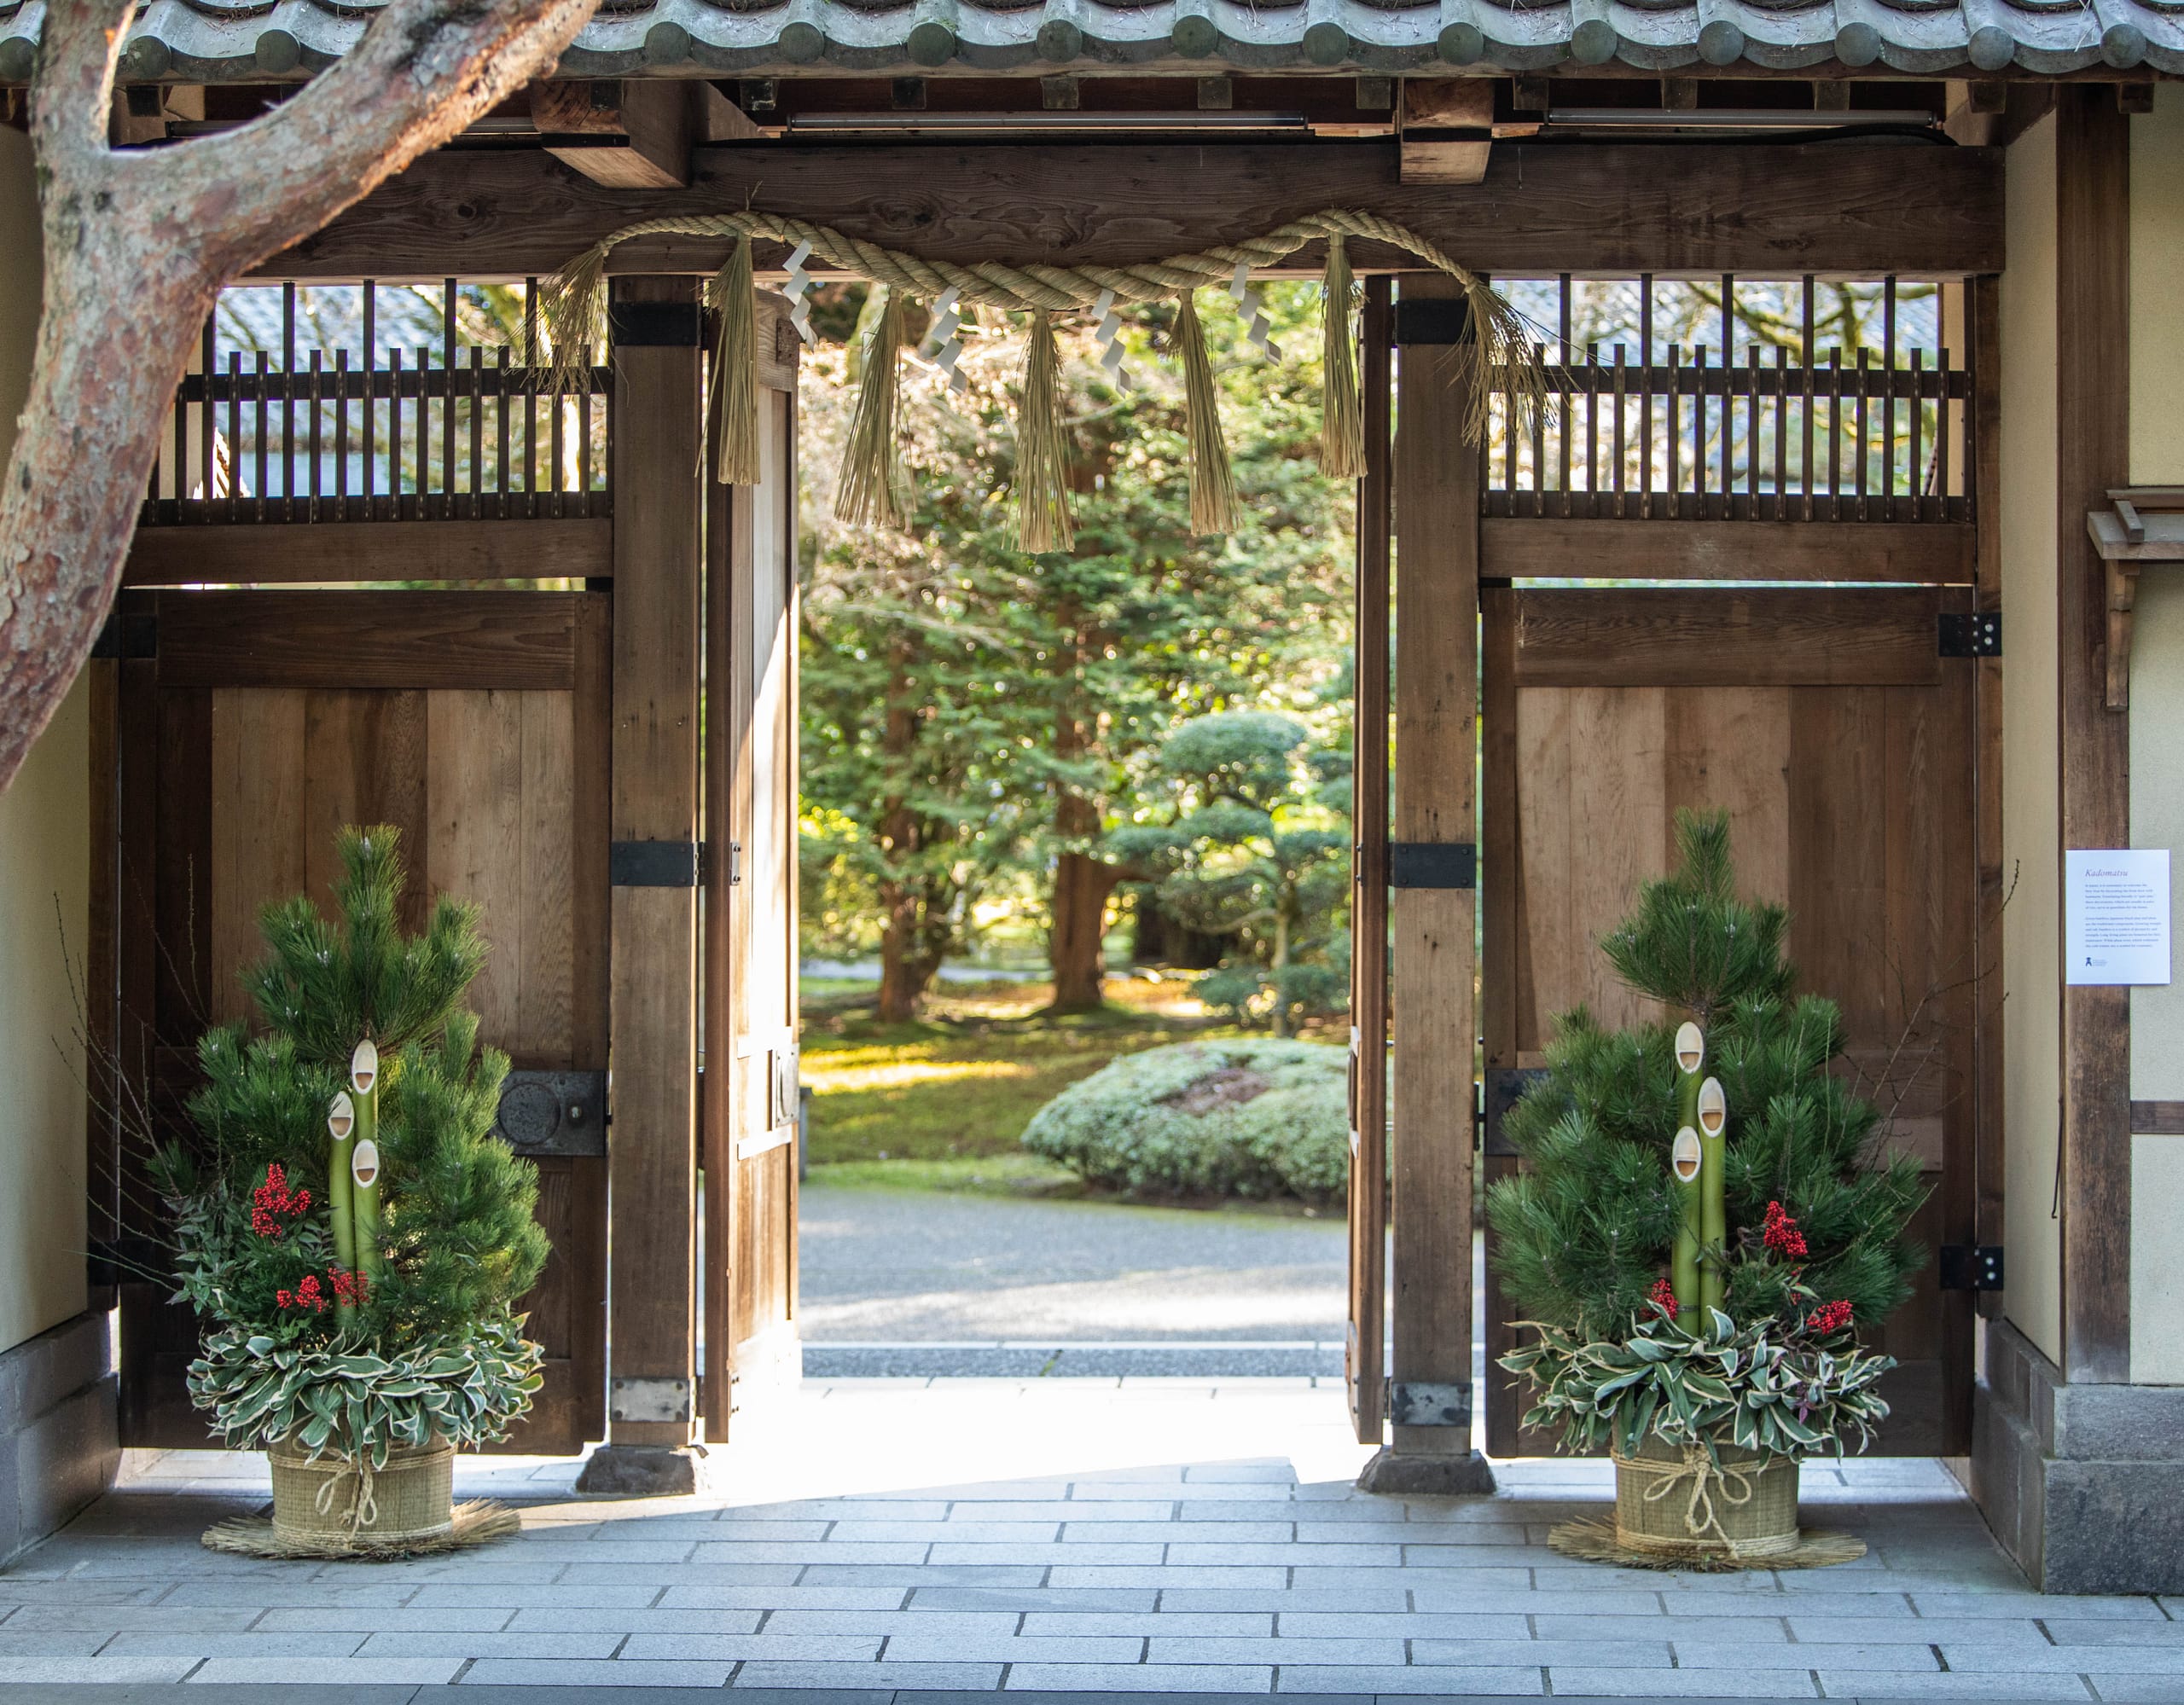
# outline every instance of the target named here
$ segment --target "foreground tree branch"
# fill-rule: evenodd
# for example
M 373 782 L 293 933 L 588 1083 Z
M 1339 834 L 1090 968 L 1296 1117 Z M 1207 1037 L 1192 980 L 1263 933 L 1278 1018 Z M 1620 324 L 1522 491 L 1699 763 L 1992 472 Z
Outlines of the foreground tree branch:
M 225 282 L 306 235 L 553 66 L 598 0 L 389 0 L 352 51 L 270 113 L 234 130 L 165 148 L 117 152 L 107 142 L 115 69 L 134 0 L 73 0 L 47 8 L 31 122 L 41 187 L 44 304 L 21 431 L 0 486 L 0 792 L 5 792 L 84 662 L 113 600 L 166 414 L 195 337 Z

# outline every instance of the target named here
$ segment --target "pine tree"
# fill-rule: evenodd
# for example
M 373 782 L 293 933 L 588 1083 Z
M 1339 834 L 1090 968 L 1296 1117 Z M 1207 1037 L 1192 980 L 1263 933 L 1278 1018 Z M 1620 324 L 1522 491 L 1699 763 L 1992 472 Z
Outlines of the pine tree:
M 1747 905 L 1736 898 L 1726 816 L 1680 812 L 1676 821 L 1680 868 L 1643 886 L 1635 911 L 1600 944 L 1624 983 L 1666 1006 L 1667 1020 L 1622 1031 L 1604 1030 L 1583 1007 L 1560 1016 L 1545 1078 L 1513 1107 L 1504 1128 L 1528 1169 L 1488 1191 L 1496 1268 L 1520 1314 L 1596 1340 L 1623 1341 L 1638 1322 L 1655 1319 L 1686 1209 L 1671 1166 L 1672 1148 L 1688 1113 L 1676 1053 L 1676 1029 L 1687 1019 L 1704 1036 L 1705 1071 L 1718 1080 L 1728 1109 L 1720 1174 L 1727 1228 L 1699 1251 L 1702 1265 L 1716 1277 L 1726 1312 L 1740 1323 L 1840 1300 L 1860 1327 L 1873 1328 L 1905 1297 L 1925 1252 L 1903 1234 L 1925 1192 L 1915 1158 L 1900 1155 L 1874 1164 L 1879 1114 L 1828 1069 L 1844 1049 L 1839 1009 L 1820 995 L 1793 994 L 1795 972 L 1781 954 L 1788 914 L 1779 905 Z M 1789 1217 L 1804 1249 L 1795 1262 L 1763 1258 L 1769 1212 Z
M 478 1019 L 461 1004 L 487 952 L 473 905 L 441 897 L 421 936 L 404 937 L 397 919 L 405 878 L 397 829 L 380 826 L 341 832 L 334 919 L 323 918 L 306 896 L 268 906 L 260 920 L 268 956 L 244 976 L 264 1029 L 232 1025 L 207 1033 L 198 1052 L 206 1082 L 189 1104 L 200 1140 L 190 1150 L 172 1145 L 155 1160 L 157 1180 L 181 1214 L 186 1292 L 233 1325 L 335 1331 L 390 1348 L 495 1319 L 535 1283 L 549 1250 L 535 1220 L 536 1169 L 491 1136 L 507 1058 L 477 1045 Z M 369 1182 L 350 1170 L 351 1151 L 369 1136 L 378 1143 L 379 1165 Z M 352 1057 L 365 1041 L 377 1048 L 377 1068 L 369 1090 L 351 1078 Z M 356 1128 L 353 1144 L 329 1132 L 330 1112 L 345 1111 Z

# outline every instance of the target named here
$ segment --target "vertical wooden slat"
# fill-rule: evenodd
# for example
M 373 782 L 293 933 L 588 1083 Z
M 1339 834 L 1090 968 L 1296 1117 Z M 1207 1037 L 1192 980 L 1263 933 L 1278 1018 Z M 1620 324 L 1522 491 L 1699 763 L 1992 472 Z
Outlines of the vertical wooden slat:
M 1598 458 L 1599 445 L 1598 415 L 1600 368 L 1597 343 L 1589 343 L 1585 349 L 1584 379 L 1586 426 L 1586 514 L 1596 518 L 1600 515 Z
M 362 287 L 363 316 L 362 399 L 359 446 L 363 462 L 362 519 L 378 519 L 377 490 L 377 403 L 379 355 L 376 339 L 376 285 L 367 278 Z
M 509 380 L 510 351 L 505 344 L 496 351 L 495 383 L 495 420 L 497 440 L 493 512 L 496 519 L 506 519 L 511 514 L 511 496 L 517 488 L 510 461 L 511 446 Z
M 694 345 L 618 348 L 613 373 L 624 400 L 615 484 L 628 497 L 614 530 L 613 744 L 610 840 L 695 844 L 699 824 L 698 730 L 701 627 L 701 406 L 699 351 Z M 615 1268 L 611 1332 L 613 1376 L 685 1381 L 695 1399 L 696 890 L 685 888 L 620 887 L 612 890 L 612 1047 L 615 1070 L 614 1139 L 609 1160 Z M 694 1437 L 692 1422 L 617 1422 L 608 1419 L 611 1445 L 682 1446 Z M 620 281 L 623 299 L 695 304 L 695 284 L 678 278 Z M 556 450 L 561 409 L 555 398 Z
M 253 512 L 255 519 L 262 523 L 270 518 L 269 478 L 269 376 L 270 362 L 268 352 L 259 349 L 254 355 L 256 389 L 254 405 L 254 485 Z
M 483 425 L 484 421 L 483 366 L 484 349 L 473 345 L 469 350 L 466 386 L 469 403 L 468 423 L 468 445 L 469 464 L 467 496 L 462 512 L 467 519 L 481 519 L 483 513 L 481 496 L 484 462 Z
M 282 519 L 290 521 L 296 520 L 295 496 L 296 481 L 294 405 L 296 391 L 295 286 L 290 281 L 282 287 L 283 328 L 282 387 Z
M 1353 871 L 1349 1228 L 1350 1250 L 1346 1386 L 1355 1436 L 1362 1442 L 1380 1442 L 1386 1413 L 1385 1283 L 1387 1169 L 1387 887 L 1390 548 L 1391 524 L 1390 280 L 1381 274 L 1367 281 L 1361 379 L 1367 467 L 1358 488 L 1356 596 L 1355 848 Z
M 1856 518 L 1861 521 L 1868 519 L 1868 472 L 1872 452 L 1868 420 L 1868 400 L 1870 390 L 1870 351 L 1862 345 L 1857 351 L 1856 414 Z
M 1694 403 L 1691 449 L 1693 502 L 1689 510 L 1693 519 L 1704 519 L 1710 516 L 1710 462 L 1708 446 L 1711 409 L 1705 345 L 1695 345 L 1693 351 L 1693 390 Z M 1722 392 L 1722 407 L 1725 418 L 1729 406 L 1726 368 Z M 1727 432 L 1724 428 L 1725 455 Z
M 1639 512 L 1642 519 L 1653 519 L 1653 281 L 1652 274 L 1643 274 L 1640 279 L 1641 323 L 1640 366 L 1644 377 L 1641 386 L 1640 402 L 1639 439 L 1641 448 L 1641 485 Z M 1674 428 L 1672 420 L 1670 434 L 1673 438 Z M 1670 489 L 1675 489 L 1672 478 Z
M 1394 1379 L 1471 1388 L 1474 901 L 1472 890 L 1403 888 L 1392 894 Z M 1472 458 L 1449 451 L 1461 442 L 1463 367 L 1477 352 L 1470 345 L 1406 349 L 1401 362 L 1393 467 L 1398 583 L 1404 618 L 1396 627 L 1394 841 L 1443 844 L 1473 843 L 1479 528 Z M 1469 1428 L 1396 1425 L 1391 1436 L 1397 1454 L 1463 1459 L 1472 1453 Z M 1423 295 L 1454 294 L 1454 282 L 1439 275 L 1405 275 L 1401 288 Z
M 1952 407 L 1949 399 L 1951 351 L 1944 345 L 1937 352 L 1937 400 L 1934 439 L 1936 473 L 1933 486 L 1938 501 L 1931 511 L 1932 519 L 1946 521 L 1950 518 L 1952 473 L 1950 456 Z M 1922 507 L 1922 519 L 1928 513 Z
M 1906 428 L 1908 442 L 1908 519 L 1916 521 L 1925 519 L 1925 495 L 1926 485 L 1924 454 L 1924 351 L 1915 345 L 1910 348 L 1908 381 L 1909 401 Z
M 441 361 L 443 391 L 441 405 L 442 494 L 437 512 L 444 519 L 456 513 L 458 482 L 456 460 L 457 290 L 456 279 L 447 278 L 443 286 L 443 335 Z
M 1758 473 L 1761 463 L 1762 434 L 1760 424 L 1760 394 L 1761 355 L 1757 340 L 1747 345 L 1745 371 L 1745 507 L 1747 519 L 1759 519 Z M 1727 432 L 1727 409 L 1725 404 L 1725 438 Z M 1729 454 L 1725 444 L 1725 458 Z
M 1774 494 L 1769 510 L 1771 519 L 1784 520 L 1790 519 L 1787 490 L 1787 424 L 1790 403 L 1790 392 L 1786 367 L 1787 351 L 1778 345 L 1774 351 L 1773 389 L 1774 432 Z
M 228 484 L 224 509 L 224 519 L 232 524 L 239 519 L 239 490 L 241 482 L 241 357 L 239 349 L 229 351 L 227 378 L 228 391 L 228 421 L 226 439 Z
M 1558 376 L 1559 421 L 1558 441 L 1558 483 L 1560 496 L 1557 512 L 1564 519 L 1571 516 L 1571 490 L 1572 411 L 1570 374 L 1572 338 L 1571 275 L 1565 273 L 1559 279 Z
M 402 397 L 403 354 L 399 345 L 388 346 L 386 382 L 389 389 L 387 496 L 383 512 L 388 518 L 399 519 L 402 510 L 404 465 Z
M 307 452 L 309 465 L 307 499 L 305 513 L 307 520 L 316 523 L 325 519 L 322 513 L 323 426 L 322 412 L 323 352 L 315 347 L 311 352 L 308 377 L 308 405 Z
M 341 521 L 351 519 L 349 490 L 349 380 L 348 351 L 345 347 L 336 352 L 334 382 L 335 514 Z
M 1547 487 L 1545 433 L 1550 412 L 1550 407 L 1543 406 L 1535 411 L 1532 418 L 1530 451 L 1531 493 L 1528 507 L 1513 513 L 1528 513 L 1536 518 L 1547 514 L 1545 494 Z M 1545 363 L 1545 345 L 1535 344 L 1533 352 L 1535 362 L 1542 368 Z
M 572 512 L 587 517 L 591 512 L 590 496 L 593 464 L 592 415 L 594 389 L 591 379 L 593 369 L 590 348 L 587 344 L 582 351 L 582 381 L 578 408 L 578 450 L 579 468 L 578 487 L 580 496 Z
M 1800 355 L 1802 397 L 1800 480 L 1803 499 L 1800 507 L 1803 520 L 1815 520 L 1815 472 L 1814 370 L 1816 365 L 1815 276 L 1807 273 L 1802 281 L 1802 336 Z
M 1613 415 L 1613 514 L 1618 519 L 1628 519 L 1625 421 L 1627 373 L 1626 346 L 1619 342 L 1615 347 Z
M 1881 519 L 1894 520 L 1897 513 L 1895 451 L 1896 438 L 1896 401 L 1898 391 L 1897 323 L 1896 279 L 1892 275 L 1884 280 L 1884 328 L 1881 462 L 1882 488 L 1878 513 Z
M 1829 380 L 1828 476 L 1829 488 L 1828 519 L 1838 521 L 1844 519 L 1841 490 L 1841 453 L 1843 402 L 1840 345 L 1831 347 Z
M 2057 89 L 2056 381 L 2058 624 L 2060 735 L 2060 837 L 2063 848 L 2104 849 L 2129 844 L 2129 718 L 2106 710 L 2106 589 L 2104 571 L 2085 533 L 2084 513 L 2106 502 L 2106 489 L 2127 480 L 2129 470 L 2129 125 L 2115 101 L 2088 85 Z M 2129 1115 L 2129 990 L 2080 985 L 2062 989 L 2063 1372 L 2072 1383 L 2127 1382 L 2130 1374 L 2131 1136 Z
M 545 512 L 558 519 L 566 513 L 563 476 L 564 455 L 564 424 L 566 413 L 566 385 L 560 380 L 558 364 L 548 390 L 549 462 L 547 473 L 548 502 Z
M 1664 517 L 1676 519 L 1681 508 L 1680 439 L 1681 435 L 1679 390 L 1682 378 L 1679 345 L 1674 340 L 1668 344 L 1665 406 L 1665 455 Z

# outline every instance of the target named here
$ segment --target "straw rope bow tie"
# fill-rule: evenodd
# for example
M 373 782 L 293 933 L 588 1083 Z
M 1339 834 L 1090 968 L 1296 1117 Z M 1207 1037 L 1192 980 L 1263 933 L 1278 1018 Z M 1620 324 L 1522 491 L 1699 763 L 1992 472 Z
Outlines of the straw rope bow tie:
M 796 217 L 756 211 L 648 218 L 613 232 L 560 270 L 545 289 L 540 308 L 558 366 L 573 366 L 602 330 L 607 258 L 619 242 L 654 234 L 734 238 L 734 250 L 706 290 L 719 332 L 708 407 L 715 475 L 723 483 L 749 484 L 759 479 L 755 287 L 751 245 L 756 238 L 790 244 L 788 289 L 797 331 L 809 341 L 804 264 L 810 257 L 886 287 L 889 298 L 871 338 L 835 509 L 844 520 L 906 525 L 909 506 L 894 432 L 904 304 L 912 298 L 932 303 L 939 362 L 953 380 L 959 305 L 986 306 L 1033 315 L 1019 425 L 1019 544 L 1028 552 L 1068 548 L 1073 539 L 1052 315 L 1087 313 L 1098 322 L 1105 367 L 1119 377 L 1115 305 L 1177 299 L 1175 350 L 1183 368 L 1194 531 L 1223 534 L 1235 526 L 1235 490 L 1194 292 L 1227 281 L 1263 356 L 1278 359 L 1248 275 L 1319 240 L 1328 246 L 1321 339 L 1326 394 L 1320 459 L 1331 478 L 1356 478 L 1365 461 L 1352 320 L 1356 295 L 1345 244 L 1356 237 L 1399 247 L 1456 281 L 1467 308 L 1477 357 L 1467 367 L 1464 438 L 1475 444 L 1485 438 L 1497 376 L 1509 386 L 1511 408 L 1526 421 L 1545 402 L 1545 380 L 1521 316 L 1479 277 L 1406 227 L 1368 212 L 1329 208 L 1284 223 L 1260 236 L 1125 267 L 935 262 Z

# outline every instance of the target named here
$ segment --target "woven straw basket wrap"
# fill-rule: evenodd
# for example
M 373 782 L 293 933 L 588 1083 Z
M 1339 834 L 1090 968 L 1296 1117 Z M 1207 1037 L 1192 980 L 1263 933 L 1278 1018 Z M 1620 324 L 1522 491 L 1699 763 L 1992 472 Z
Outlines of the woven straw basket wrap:
M 1703 1447 L 1677 1447 L 1649 1438 L 1634 1458 L 1613 1454 L 1617 1472 L 1616 1538 L 1627 1550 L 1665 1557 L 1753 1558 L 1788 1553 L 1798 1546 L 1798 1462 L 1792 1457 L 1717 1445 L 1711 1459 Z
M 435 1538 L 450 1533 L 454 1521 L 452 1494 L 453 1445 L 439 1441 L 425 1447 L 392 1449 L 383 1468 L 372 1469 L 368 1453 L 353 1459 L 329 1453 L 314 1462 L 292 1443 L 268 1451 L 273 1488 L 273 1528 L 276 1537 L 291 1541 L 326 1543 L 363 1542 L 380 1546 Z

